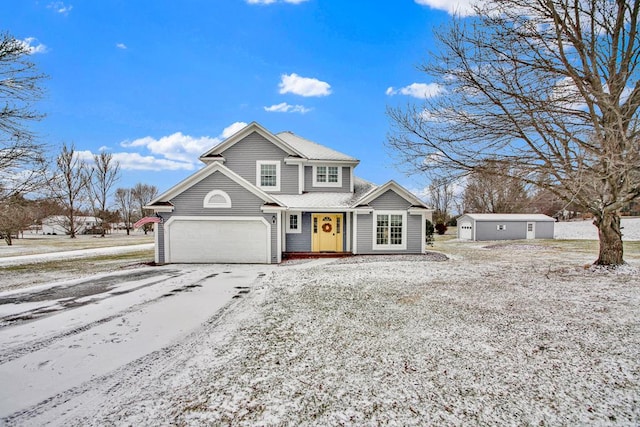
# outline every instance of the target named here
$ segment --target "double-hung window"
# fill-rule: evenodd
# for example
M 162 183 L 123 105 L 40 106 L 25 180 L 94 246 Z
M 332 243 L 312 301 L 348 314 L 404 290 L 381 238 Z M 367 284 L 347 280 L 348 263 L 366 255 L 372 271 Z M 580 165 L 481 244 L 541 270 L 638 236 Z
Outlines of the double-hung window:
M 266 191 L 280 191 L 280 161 L 256 161 L 256 185 L 260 188 Z
M 407 216 L 406 212 L 398 211 L 390 211 L 386 212 L 374 212 L 374 239 L 373 250 L 404 250 L 407 246 Z
M 318 165 L 313 167 L 313 186 L 318 187 L 342 187 L 342 167 L 338 166 Z
M 298 212 L 292 212 L 287 214 L 286 223 L 286 232 L 289 234 L 294 234 L 301 233 L 302 224 L 301 223 L 301 214 Z

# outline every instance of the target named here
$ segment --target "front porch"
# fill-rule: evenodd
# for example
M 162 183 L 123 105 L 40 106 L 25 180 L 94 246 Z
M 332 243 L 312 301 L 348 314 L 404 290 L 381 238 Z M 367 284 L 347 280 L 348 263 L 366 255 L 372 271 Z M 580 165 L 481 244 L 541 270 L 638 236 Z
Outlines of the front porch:
M 353 252 L 284 252 L 282 255 L 282 260 L 302 259 L 317 258 L 340 258 L 353 256 Z

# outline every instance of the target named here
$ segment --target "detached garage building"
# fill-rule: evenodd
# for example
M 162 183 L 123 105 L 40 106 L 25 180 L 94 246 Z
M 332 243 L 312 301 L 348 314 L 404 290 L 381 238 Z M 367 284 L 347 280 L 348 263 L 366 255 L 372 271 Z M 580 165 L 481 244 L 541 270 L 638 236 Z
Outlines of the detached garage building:
M 555 219 L 546 215 L 540 214 L 465 214 L 457 219 L 458 238 L 462 240 L 472 240 L 477 241 L 500 240 L 539 239 L 553 239 L 554 235 L 554 227 Z

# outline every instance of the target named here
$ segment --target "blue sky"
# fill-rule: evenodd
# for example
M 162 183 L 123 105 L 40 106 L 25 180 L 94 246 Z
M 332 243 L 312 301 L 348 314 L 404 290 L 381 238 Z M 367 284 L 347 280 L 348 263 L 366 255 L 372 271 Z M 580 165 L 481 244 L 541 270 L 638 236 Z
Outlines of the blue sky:
M 469 7 L 465 1 L 429 0 L 401 0 L 376 2 L 325 0 L 189 0 L 183 1 L 11 0 L 0 4 L 1 28 L 31 46 L 33 60 L 50 78 L 44 82 L 47 93 L 37 108 L 48 116 L 33 126 L 44 142 L 56 148 L 63 142 L 72 143 L 86 155 L 104 150 L 112 152 L 123 168 L 118 187 L 129 187 L 138 182 L 153 184 L 162 192 L 202 167 L 196 157 L 247 123 L 256 121 L 274 133 L 287 130 L 360 159 L 356 174 L 379 185 L 392 179 L 416 191 L 427 184 L 422 177 L 406 177 L 395 165 L 384 143 L 390 127 L 385 108 L 420 101 L 420 97 L 437 95 L 437 89 L 417 67 L 427 59 L 428 51 L 434 48 L 433 30 L 449 21 L 452 9 Z

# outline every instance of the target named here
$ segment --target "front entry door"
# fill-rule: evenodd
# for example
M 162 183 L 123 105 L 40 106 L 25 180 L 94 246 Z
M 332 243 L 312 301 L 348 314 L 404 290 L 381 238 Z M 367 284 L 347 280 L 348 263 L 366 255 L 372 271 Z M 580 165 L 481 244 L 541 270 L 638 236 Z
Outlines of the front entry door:
M 343 214 L 312 214 L 312 250 L 315 252 L 341 252 L 343 249 Z

